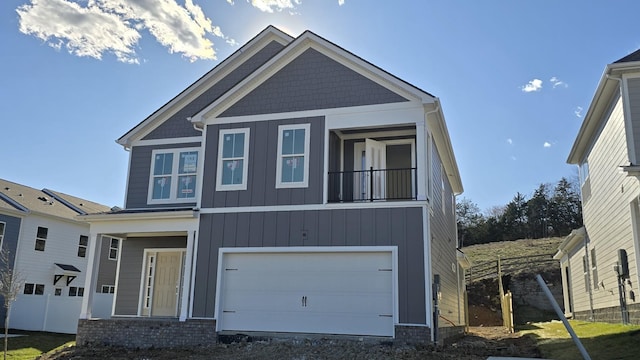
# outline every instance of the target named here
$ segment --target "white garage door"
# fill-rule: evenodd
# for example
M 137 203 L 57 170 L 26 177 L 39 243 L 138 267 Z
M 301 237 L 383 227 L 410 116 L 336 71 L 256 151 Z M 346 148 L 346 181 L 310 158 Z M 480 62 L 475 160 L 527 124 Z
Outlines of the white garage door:
M 394 336 L 393 303 L 393 277 L 391 252 L 323 252 L 319 253 L 225 253 L 223 257 L 220 296 L 219 330 L 260 331 Z

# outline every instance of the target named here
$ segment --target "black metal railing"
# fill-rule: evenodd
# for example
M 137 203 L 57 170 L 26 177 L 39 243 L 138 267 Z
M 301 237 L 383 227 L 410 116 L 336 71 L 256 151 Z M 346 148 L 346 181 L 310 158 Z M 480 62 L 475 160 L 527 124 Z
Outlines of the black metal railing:
M 415 200 L 417 196 L 416 186 L 417 182 L 417 173 L 416 168 L 392 169 L 376 169 L 370 168 L 369 170 L 330 172 L 328 174 L 328 202 L 332 203 L 341 202 L 356 202 L 390 200 Z

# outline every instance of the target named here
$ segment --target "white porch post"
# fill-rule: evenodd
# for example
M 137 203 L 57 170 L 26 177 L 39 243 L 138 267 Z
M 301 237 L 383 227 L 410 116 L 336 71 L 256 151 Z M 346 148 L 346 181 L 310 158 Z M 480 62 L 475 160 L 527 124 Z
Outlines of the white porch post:
M 185 321 L 188 316 L 188 311 L 190 304 L 191 284 L 193 261 L 195 239 L 198 233 L 194 230 L 188 232 L 187 237 L 187 245 L 186 249 L 184 270 L 181 294 L 179 321 Z
M 102 238 L 101 234 L 91 233 L 89 239 L 88 245 L 86 274 L 85 275 L 84 293 L 81 310 L 79 318 L 82 319 L 87 319 L 91 318 L 93 300 L 96 287 L 97 277 L 99 268 Z
M 416 188 L 417 186 L 417 200 L 427 200 L 428 188 L 426 179 L 428 172 L 426 167 L 430 165 L 427 160 L 427 151 L 426 120 L 426 115 L 425 118 L 420 121 L 416 122 L 416 153 L 417 181 Z

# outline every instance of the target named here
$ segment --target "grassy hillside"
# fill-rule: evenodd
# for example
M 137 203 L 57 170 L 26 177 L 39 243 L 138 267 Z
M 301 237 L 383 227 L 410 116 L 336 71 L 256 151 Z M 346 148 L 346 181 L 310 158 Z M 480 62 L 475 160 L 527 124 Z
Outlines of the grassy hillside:
M 553 238 L 533 239 L 526 239 L 511 241 L 506 241 L 475 245 L 464 247 L 462 250 L 472 262 L 472 266 L 479 263 L 490 261 L 497 261 L 499 257 L 502 259 L 526 256 L 533 256 L 550 254 L 552 255 L 556 253 L 560 244 L 564 238 L 558 237 Z

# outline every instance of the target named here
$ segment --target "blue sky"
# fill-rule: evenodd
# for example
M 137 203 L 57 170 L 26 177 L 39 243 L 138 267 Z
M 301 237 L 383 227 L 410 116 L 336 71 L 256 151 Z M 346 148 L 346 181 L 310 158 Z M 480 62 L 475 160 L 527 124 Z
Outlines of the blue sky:
M 36 188 L 49 188 L 112 206 L 123 204 L 129 154 L 114 141 L 165 103 L 270 24 L 295 36 L 308 29 L 384 69 L 440 98 L 465 188 L 463 196 L 477 203 L 482 210 L 509 202 L 518 191 L 529 197 L 539 183 L 555 183 L 562 177 L 573 177 L 578 172 L 565 161 L 605 66 L 640 47 L 640 33 L 637 26 L 638 1 L 579 1 L 569 0 L 505 1 L 241 0 L 3 0 L 0 6 L 0 31 L 3 47 L 0 57 L 2 128 L 0 135 L 0 177 Z

